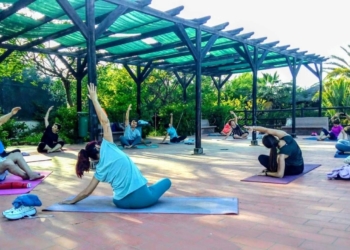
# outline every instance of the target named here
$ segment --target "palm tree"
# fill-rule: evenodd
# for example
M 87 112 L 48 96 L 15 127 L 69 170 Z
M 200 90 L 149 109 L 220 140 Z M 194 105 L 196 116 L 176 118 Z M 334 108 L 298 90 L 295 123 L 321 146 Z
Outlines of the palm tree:
M 350 62 L 343 58 L 338 56 L 332 55 L 330 58 L 333 60 L 326 64 L 331 65 L 330 67 L 325 68 L 325 70 L 329 72 L 327 76 L 327 78 L 336 77 L 343 77 L 350 78 Z M 340 48 L 345 52 L 348 57 L 350 57 L 350 45 L 348 45 L 348 49 L 343 47 Z
M 276 71 L 273 75 L 268 73 L 263 73 L 263 76 L 259 78 L 258 77 L 258 82 L 260 86 L 265 86 L 267 84 L 271 84 L 278 83 L 280 81 L 280 77 Z

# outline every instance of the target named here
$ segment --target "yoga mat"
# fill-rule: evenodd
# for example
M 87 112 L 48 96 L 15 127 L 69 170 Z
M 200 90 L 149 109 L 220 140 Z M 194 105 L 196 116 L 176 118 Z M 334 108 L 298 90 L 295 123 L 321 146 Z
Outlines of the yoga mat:
M 150 207 L 141 209 L 122 209 L 115 206 L 112 201 L 112 197 L 102 196 L 91 196 L 73 205 L 63 205 L 56 203 L 42 210 L 43 211 L 77 212 L 90 212 L 123 213 L 147 213 L 170 214 L 238 214 L 238 198 L 204 197 L 161 197 L 158 203 Z
M 213 132 L 215 133 L 208 133 L 208 136 L 225 136 L 217 132 Z
M 313 137 L 306 137 L 302 139 L 304 140 L 310 140 L 317 141 L 317 138 L 319 138 L 315 136 Z M 330 140 L 327 138 L 322 141 L 324 142 L 338 142 L 335 140 Z
M 148 145 L 136 145 L 136 147 L 126 149 L 124 148 L 120 145 L 118 145 L 118 148 L 122 150 L 126 150 L 139 149 L 155 148 L 159 148 L 159 146 L 155 144 L 150 144 Z
M 249 182 L 258 182 L 263 183 L 282 184 L 287 184 L 302 176 L 307 173 L 320 166 L 322 165 L 320 164 L 305 164 L 304 167 L 304 171 L 302 174 L 289 176 L 284 176 L 283 178 L 279 178 L 267 176 L 260 176 L 258 175 L 252 176 L 242 180 L 240 181 Z
M 190 145 L 194 145 L 195 143 L 195 139 L 188 139 L 184 141 L 184 144 Z
M 53 160 L 51 158 L 44 155 L 38 154 L 40 155 L 35 155 L 25 156 L 24 158 L 27 163 L 36 162 L 45 161 L 49 161 Z
M 44 178 L 37 180 L 33 181 L 23 180 L 19 177 L 11 174 L 9 174 L 5 180 L 0 183 L 3 183 L 12 182 L 29 183 L 31 184 L 31 187 L 27 188 L 11 189 L 1 189 L 0 191 L 0 195 L 13 195 L 29 193 L 31 191 L 38 185 L 48 176 L 53 172 L 51 171 L 40 171 L 41 174 L 45 176 Z
M 348 153 L 341 153 L 340 155 L 339 151 L 337 151 L 334 156 L 334 158 L 348 158 L 346 157 L 350 156 L 350 154 Z

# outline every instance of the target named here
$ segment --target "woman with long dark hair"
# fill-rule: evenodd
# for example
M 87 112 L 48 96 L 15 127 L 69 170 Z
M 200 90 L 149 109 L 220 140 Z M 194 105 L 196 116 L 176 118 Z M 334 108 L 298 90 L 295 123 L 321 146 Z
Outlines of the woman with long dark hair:
M 102 144 L 94 141 L 88 143 L 84 149 L 80 150 L 76 166 L 76 175 L 81 179 L 84 173 L 90 170 L 90 159 L 98 162 L 95 173 L 89 185 L 73 199 L 61 202 L 61 204 L 74 204 L 88 197 L 95 189 L 100 182 L 105 182 L 110 183 L 113 190 L 113 201 L 116 206 L 122 208 L 144 208 L 154 205 L 159 199 L 171 186 L 171 181 L 167 178 L 161 180 L 151 186 L 147 186 L 147 179 L 142 175 L 140 171 L 131 159 L 114 144 L 110 124 L 107 115 L 103 110 L 100 105 L 97 98 L 96 86 L 91 83 L 88 86 L 89 95 L 88 96 L 92 102 L 99 120 L 104 131 Z
M 259 155 L 258 159 L 261 165 L 262 165 L 266 168 L 259 175 L 263 175 L 282 178 L 286 175 L 297 175 L 302 173 L 304 169 L 304 163 L 301 150 L 299 146 L 292 136 L 283 131 L 279 130 L 273 129 L 257 126 L 245 126 L 246 129 L 250 131 L 256 131 L 266 134 L 262 139 L 264 146 L 270 149 L 270 155 Z

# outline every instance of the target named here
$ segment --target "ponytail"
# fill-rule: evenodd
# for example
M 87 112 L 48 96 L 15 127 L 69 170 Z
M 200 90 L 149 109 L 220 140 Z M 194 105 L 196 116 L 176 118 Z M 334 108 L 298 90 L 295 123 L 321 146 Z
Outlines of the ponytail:
M 101 144 L 100 142 L 92 141 L 85 146 L 85 149 L 80 150 L 78 155 L 78 159 L 76 165 L 76 174 L 80 179 L 84 175 L 84 171 L 89 172 L 90 166 L 90 158 L 97 161 L 99 152 L 96 148 L 96 145 L 100 145 Z
M 262 143 L 266 146 L 264 147 L 270 148 L 269 167 L 269 171 L 273 172 L 277 172 L 278 171 L 277 154 L 277 149 L 278 143 L 279 141 L 272 135 L 265 135 L 262 140 Z
M 79 151 L 78 158 L 75 169 L 76 169 L 76 173 L 77 177 L 82 178 L 83 174 L 84 176 L 84 171 L 86 171 L 88 172 L 90 168 L 90 163 L 88 153 L 85 149 L 82 149 Z

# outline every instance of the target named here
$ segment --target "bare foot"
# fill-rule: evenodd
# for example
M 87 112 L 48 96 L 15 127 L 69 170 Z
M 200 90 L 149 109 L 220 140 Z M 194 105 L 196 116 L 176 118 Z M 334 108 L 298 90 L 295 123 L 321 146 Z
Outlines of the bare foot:
M 31 172 L 33 173 L 29 176 L 29 181 L 32 181 L 44 178 L 44 176 L 39 173 L 35 172 Z

